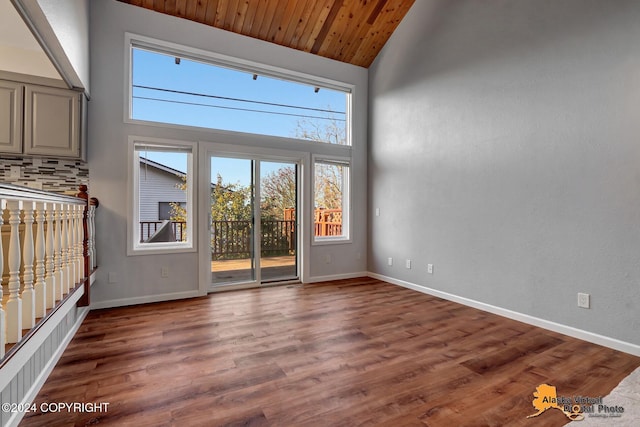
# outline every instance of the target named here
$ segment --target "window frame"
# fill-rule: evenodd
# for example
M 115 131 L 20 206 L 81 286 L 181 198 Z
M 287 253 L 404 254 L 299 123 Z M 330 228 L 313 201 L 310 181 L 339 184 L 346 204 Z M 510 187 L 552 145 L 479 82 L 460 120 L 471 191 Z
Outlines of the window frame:
M 351 179 L 353 163 L 350 156 L 342 156 L 313 154 L 311 161 L 311 212 L 315 213 L 316 170 L 316 164 L 340 164 L 348 167 L 348 173 L 343 182 L 342 207 L 342 235 L 338 236 L 315 236 L 315 227 L 312 216 L 311 220 L 311 241 L 312 245 L 321 245 L 345 243 L 352 243 L 351 229 L 352 219 L 352 212 Z
M 166 201 L 158 201 L 158 220 L 161 221 L 171 219 L 169 218 L 163 218 L 163 216 L 169 216 L 170 218 L 171 204 L 176 204 L 180 206 L 184 209 L 186 210 L 186 202 Z M 168 209 L 163 210 L 162 207 L 167 207 Z M 168 215 L 162 215 L 166 212 L 170 214 Z
M 197 144 L 193 142 L 134 136 L 129 136 L 129 175 L 128 186 L 129 194 L 127 198 L 129 202 L 127 225 L 127 255 L 163 254 L 189 252 L 197 252 L 197 235 L 194 231 L 197 223 L 197 207 L 195 203 L 197 191 L 197 167 L 195 159 L 197 158 Z M 159 242 L 149 243 L 139 242 L 140 230 L 140 196 L 139 192 L 140 186 L 140 160 L 139 151 L 135 148 L 144 145 L 157 149 L 169 151 L 173 148 L 177 151 L 187 152 L 187 189 L 186 200 L 187 212 L 186 225 L 186 240 L 177 242 Z

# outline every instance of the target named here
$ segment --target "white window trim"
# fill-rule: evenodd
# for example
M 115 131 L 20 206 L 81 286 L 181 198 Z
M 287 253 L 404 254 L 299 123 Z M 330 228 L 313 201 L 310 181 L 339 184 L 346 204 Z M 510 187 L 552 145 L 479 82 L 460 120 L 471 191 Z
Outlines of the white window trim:
M 347 164 L 349 169 L 349 173 L 344 183 L 343 194 L 343 222 L 342 226 L 343 234 L 340 236 L 315 236 L 315 228 L 313 222 L 311 223 L 312 245 L 329 245 L 345 243 L 352 243 L 352 238 L 351 233 L 352 215 L 351 176 L 353 172 L 352 157 L 313 154 L 311 164 L 312 168 L 311 173 L 311 211 L 315 209 L 314 205 L 315 195 L 315 166 L 317 162 L 322 163 L 324 160 L 329 162 L 333 161 Z
M 129 204 L 127 211 L 127 256 L 141 255 L 197 252 L 197 233 L 196 229 L 197 219 L 197 207 L 195 203 L 197 191 L 197 168 L 195 159 L 197 158 L 197 143 L 186 141 L 134 136 L 129 136 L 128 157 L 128 195 L 127 199 Z M 187 238 L 185 242 L 149 243 L 139 243 L 139 196 L 138 192 L 139 186 L 139 158 L 134 146 L 145 143 L 152 146 L 171 148 L 187 148 L 191 151 L 187 161 L 187 203 Z
M 180 128 L 188 130 L 204 130 L 233 134 L 241 132 L 219 129 L 141 120 L 132 118 L 133 105 L 132 90 L 133 77 L 132 62 L 132 54 L 133 48 L 147 49 L 173 56 L 205 62 L 214 65 L 310 85 L 345 92 L 346 98 L 346 134 L 347 144 L 341 147 L 351 148 L 353 143 L 353 113 L 352 108 L 355 85 L 260 63 L 174 43 L 126 32 L 125 37 L 125 78 L 125 104 L 123 122 L 128 123 L 160 127 Z M 317 142 L 300 139 L 294 140 L 317 145 Z M 328 146 L 334 146 L 327 143 Z

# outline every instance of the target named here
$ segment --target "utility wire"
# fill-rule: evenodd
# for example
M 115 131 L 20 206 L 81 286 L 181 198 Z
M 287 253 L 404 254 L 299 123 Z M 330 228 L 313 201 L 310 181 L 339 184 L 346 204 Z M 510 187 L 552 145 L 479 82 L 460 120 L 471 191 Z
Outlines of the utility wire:
M 170 89 L 139 85 L 132 85 L 132 87 L 136 88 L 152 90 L 186 95 L 202 97 L 219 99 L 232 101 L 274 106 L 299 109 L 329 113 L 346 114 L 345 112 L 322 109 L 292 105 L 275 103 L 238 98 L 227 97 L 193 92 L 189 92 Z
M 261 113 L 296 117 L 327 120 L 332 120 L 344 122 L 346 121 L 345 119 L 317 116 L 297 114 L 292 113 L 276 112 L 264 110 L 250 109 L 245 108 L 221 106 L 208 104 L 163 99 L 159 98 L 136 96 L 132 96 L 133 99 L 149 100 L 154 101 L 178 104 L 200 106 L 206 107 L 241 111 Z

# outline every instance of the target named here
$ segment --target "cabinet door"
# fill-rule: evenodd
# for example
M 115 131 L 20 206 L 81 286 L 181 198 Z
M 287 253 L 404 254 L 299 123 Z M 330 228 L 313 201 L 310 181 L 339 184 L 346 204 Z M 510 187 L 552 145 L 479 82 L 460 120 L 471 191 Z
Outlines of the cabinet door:
M 22 153 L 22 116 L 23 84 L 0 80 L 0 152 L 7 153 Z
M 68 90 L 28 85 L 25 87 L 24 148 L 24 153 L 41 155 L 75 157 L 79 157 L 80 127 L 80 100 L 78 92 Z

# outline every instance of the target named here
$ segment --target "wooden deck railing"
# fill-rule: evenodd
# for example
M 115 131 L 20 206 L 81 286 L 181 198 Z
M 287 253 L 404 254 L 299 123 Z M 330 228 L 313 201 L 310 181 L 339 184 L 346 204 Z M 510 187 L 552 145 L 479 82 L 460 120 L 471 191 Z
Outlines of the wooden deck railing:
M 213 260 L 226 259 L 235 259 L 248 258 L 253 251 L 252 228 L 252 221 L 213 221 L 211 227 L 211 248 Z M 296 230 L 295 221 L 277 220 L 262 220 L 261 225 L 261 256 L 279 256 L 292 254 L 296 247 Z
M 340 236 L 342 233 L 342 209 L 316 209 L 314 212 L 314 221 L 315 237 L 332 236 Z
M 46 321 L 47 316 L 67 296 L 79 288 L 88 286 L 88 277 L 96 265 L 94 227 L 95 210 L 98 201 L 90 201 L 84 192 L 85 199 L 54 194 L 0 183 L 0 300 L 0 357 L 4 356 L 8 346 L 20 343 L 22 338 L 40 322 Z M 86 290 L 85 304 L 88 304 L 88 288 Z
M 212 259 L 238 259 L 250 257 L 253 251 L 252 234 L 252 222 L 247 220 L 240 220 L 236 221 L 213 221 L 211 225 L 212 234 L 211 243 Z M 279 256 L 292 253 L 295 249 L 296 241 L 296 230 L 295 209 L 285 209 L 285 220 L 261 220 L 261 256 Z M 316 209 L 314 213 L 314 232 L 316 237 L 323 236 L 338 236 L 342 234 L 342 209 Z M 144 242 L 157 231 L 164 221 L 140 221 L 140 241 Z M 172 226 L 177 241 L 181 241 L 185 235 L 186 223 L 181 221 L 173 221 Z
M 140 242 L 144 242 L 150 237 L 154 235 L 154 234 L 163 223 L 163 221 L 140 221 Z M 183 241 L 186 237 L 186 222 L 180 221 L 172 221 L 173 232 L 177 241 Z

